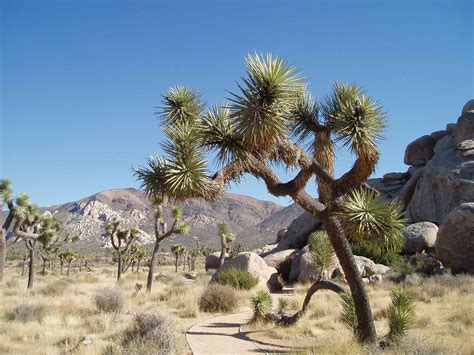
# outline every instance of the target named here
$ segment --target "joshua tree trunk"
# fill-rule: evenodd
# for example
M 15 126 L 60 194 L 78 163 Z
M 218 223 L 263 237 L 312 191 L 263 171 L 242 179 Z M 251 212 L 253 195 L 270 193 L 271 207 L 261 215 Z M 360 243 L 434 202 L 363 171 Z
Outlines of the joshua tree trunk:
M 137 267 L 136 272 L 139 273 L 140 271 L 139 272 L 140 268 L 141 258 L 139 258 L 137 262 Z
M 178 271 L 179 254 L 178 256 L 178 254 L 175 254 L 175 273 L 179 272 Z
M 329 237 L 349 285 L 354 301 L 358 322 L 358 337 L 360 341 L 372 343 L 376 341 L 376 332 L 368 296 L 366 291 L 354 257 L 348 241 L 345 236 L 344 231 L 340 222 L 336 217 L 332 216 L 323 221 Z
M 187 270 L 186 269 L 186 255 L 183 254 L 182 258 L 183 260 L 183 271 Z
M 60 273 L 62 276 L 63 272 L 63 267 L 64 261 L 62 260 L 60 260 Z
M 71 264 L 71 261 L 69 261 L 68 264 L 67 273 L 67 277 L 69 277 Z
M 33 288 L 34 282 L 34 271 L 35 255 L 35 251 L 33 247 L 28 247 L 29 249 L 29 267 L 28 280 L 27 289 L 30 290 Z
M 4 273 L 5 262 L 6 258 L 6 231 L 2 228 L 0 228 L 0 282 L 2 282 Z
M 151 292 L 152 285 L 153 281 L 154 270 L 156 261 L 156 256 L 159 250 L 160 246 L 159 241 L 157 240 L 154 247 L 152 255 L 150 261 L 149 269 L 147 279 L 147 292 Z
M 48 270 L 51 271 L 52 271 L 52 264 L 51 257 L 48 261 Z
M 223 234 L 220 235 L 221 239 L 221 251 L 219 259 L 219 266 L 221 266 L 224 264 L 226 251 L 227 249 L 226 236 Z
M 121 280 L 121 276 L 123 269 L 123 264 L 122 255 L 119 251 L 118 255 L 118 259 L 117 276 L 117 281 L 119 281 Z
M 43 277 L 46 273 L 46 260 L 43 256 L 42 258 L 43 261 L 42 272 Z

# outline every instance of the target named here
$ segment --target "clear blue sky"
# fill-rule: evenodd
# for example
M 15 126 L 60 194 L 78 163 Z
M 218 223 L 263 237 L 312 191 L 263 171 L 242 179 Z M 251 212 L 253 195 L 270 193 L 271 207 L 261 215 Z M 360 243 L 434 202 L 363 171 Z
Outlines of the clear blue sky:
M 187 84 L 203 92 L 206 103 L 220 102 L 244 72 L 244 55 L 254 52 L 270 52 L 286 57 L 310 79 L 312 93 L 320 98 L 327 93 L 333 81 L 357 82 L 382 103 L 388 113 L 389 127 L 381 149 L 383 154 L 376 175 L 391 171 L 405 171 L 403 156 L 405 145 L 419 136 L 444 128 L 446 123 L 456 121 L 463 104 L 473 96 L 473 1 L 189 1 L 12 1 L 1 1 L 1 115 L 0 176 L 13 179 L 15 190 L 29 193 L 36 202 L 43 206 L 75 200 L 108 188 L 137 186 L 131 172 L 131 165 L 143 164 L 148 155 L 159 151 L 160 132 L 153 108 L 160 105 L 160 95 L 175 83 Z M 231 191 L 288 204 L 289 199 L 272 199 L 263 184 L 249 178 Z M 337 174 L 344 171 L 352 164 L 349 156 L 343 154 L 338 162 Z

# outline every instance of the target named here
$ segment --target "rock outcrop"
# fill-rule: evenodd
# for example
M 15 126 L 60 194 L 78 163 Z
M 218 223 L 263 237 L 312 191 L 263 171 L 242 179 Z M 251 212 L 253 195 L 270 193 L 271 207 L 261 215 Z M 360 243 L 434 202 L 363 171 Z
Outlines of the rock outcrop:
M 402 228 L 402 232 L 405 238 L 405 243 L 402 252 L 404 254 L 413 254 L 421 252 L 430 248 L 434 248 L 436 240 L 436 236 L 438 231 L 438 226 L 433 223 L 429 222 L 421 222 L 412 224 Z
M 474 273 L 474 202 L 462 204 L 449 213 L 440 227 L 438 233 L 435 248 L 437 258 L 442 262 L 445 267 L 449 267 L 455 272 L 467 272 Z
M 308 236 L 313 232 L 322 226 L 322 223 L 310 214 L 305 212 L 291 222 L 286 232 L 282 234 L 279 241 L 277 250 L 283 250 L 292 248 L 299 249 L 304 247 L 307 243 Z
M 216 272 L 213 276 L 211 282 L 217 280 L 220 273 L 231 268 L 245 270 L 258 278 L 260 284 L 265 286 L 272 291 L 275 291 L 281 288 L 278 281 L 278 274 L 276 269 L 267 265 L 263 259 L 260 256 L 253 252 L 243 252 L 224 263 Z
M 206 257 L 205 264 L 205 269 L 206 271 L 211 270 L 216 270 L 220 267 L 219 260 L 220 256 L 220 252 L 215 252 L 210 254 Z M 229 255 L 227 254 L 225 255 L 226 259 L 227 259 Z

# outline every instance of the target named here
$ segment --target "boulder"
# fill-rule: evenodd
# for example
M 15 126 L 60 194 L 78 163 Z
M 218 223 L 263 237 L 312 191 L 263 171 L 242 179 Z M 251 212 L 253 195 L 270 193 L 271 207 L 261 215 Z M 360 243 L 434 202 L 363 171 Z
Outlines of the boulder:
M 470 112 L 474 112 L 474 99 L 471 99 L 463 106 L 461 114 L 467 113 Z
M 376 274 L 378 270 L 381 270 L 381 268 L 376 266 L 374 262 L 368 258 L 361 256 L 354 255 L 355 260 L 359 271 L 362 277 L 363 278 L 367 278 Z M 337 276 L 341 277 L 345 277 L 344 272 L 339 262 L 337 262 L 334 269 L 332 273 L 333 277 Z
M 440 152 L 454 147 L 454 140 L 452 135 L 447 135 L 438 140 L 434 148 L 434 153 L 436 154 Z
M 401 254 L 415 254 L 427 249 L 432 248 L 435 246 L 437 231 L 438 233 L 438 227 L 434 223 L 428 222 L 418 222 L 405 227 L 401 230 L 405 238 L 405 243 Z
M 436 131 L 431 133 L 430 136 L 436 140 L 437 141 L 443 137 L 449 134 L 446 130 L 439 130 L 441 131 Z
M 385 265 L 381 264 L 375 264 L 375 275 L 383 275 L 387 273 L 391 270 L 391 268 Z
M 215 281 L 220 273 L 231 268 L 245 270 L 258 278 L 259 284 L 264 285 L 270 289 L 270 291 L 275 291 L 281 288 L 278 281 L 278 275 L 277 270 L 273 267 L 268 266 L 260 256 L 253 252 L 243 252 L 225 262 L 215 273 L 211 281 Z
M 414 192 L 407 209 L 407 218 L 414 222 L 423 222 L 428 221 L 440 225 L 449 212 L 462 203 L 474 201 L 474 149 L 462 150 L 453 148 L 438 153 L 431 159 L 425 167 Z
M 446 130 L 449 134 L 453 134 L 456 126 L 456 123 L 449 123 L 447 124 L 446 125 Z
M 220 252 L 215 252 L 213 253 L 208 255 L 208 256 L 205 261 L 205 270 L 213 269 L 215 270 L 219 269 L 219 262 Z M 227 253 L 226 255 L 226 259 L 227 259 L 229 255 Z
M 289 228 L 283 228 L 285 229 L 280 229 L 277 233 L 276 237 L 276 241 L 279 242 L 283 236 L 287 233 L 288 229 Z
M 308 236 L 314 231 L 321 227 L 322 223 L 308 212 L 304 212 L 304 213 L 292 221 L 286 232 L 282 235 L 277 248 L 279 250 L 292 249 L 290 248 L 298 249 L 303 248 L 307 243 Z
M 404 159 L 404 163 L 408 165 L 422 165 L 428 161 L 433 157 L 434 153 L 434 147 L 436 143 L 435 139 L 429 135 L 426 135 L 419 138 L 412 142 L 406 147 Z
M 451 268 L 453 272 L 465 272 L 474 273 L 474 202 L 461 204 L 450 212 L 440 226 L 437 237 L 435 248 L 437 258 L 442 262 L 445 267 Z
M 264 246 L 261 248 L 255 250 L 254 252 L 258 254 L 262 257 L 263 257 L 266 255 L 273 253 L 276 248 L 277 248 L 278 244 L 276 243 L 274 244 L 268 244 Z
M 474 112 L 464 112 L 459 118 L 457 122 L 456 127 L 454 131 L 454 144 L 456 145 L 466 140 L 474 139 Z
M 406 179 L 410 177 L 410 174 L 407 172 L 391 172 L 383 175 L 383 179 L 386 180 L 399 180 Z
M 285 260 L 293 255 L 296 251 L 295 249 L 287 249 L 285 250 L 269 254 L 263 257 L 264 262 L 265 261 L 267 265 L 275 268 L 278 270 L 280 266 Z

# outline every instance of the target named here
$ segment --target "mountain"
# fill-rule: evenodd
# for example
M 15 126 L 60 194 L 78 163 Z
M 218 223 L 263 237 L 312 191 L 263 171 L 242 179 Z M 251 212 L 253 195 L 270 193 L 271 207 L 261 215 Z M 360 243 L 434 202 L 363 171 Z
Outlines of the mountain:
M 165 246 L 178 242 L 190 246 L 195 243 L 194 237 L 198 237 L 202 244 L 212 247 L 218 247 L 217 224 L 220 220 L 226 222 L 237 234 L 237 241 L 249 248 L 255 248 L 274 241 L 277 231 L 288 226 L 294 218 L 301 213 L 301 209 L 293 205 L 284 208 L 272 202 L 259 200 L 248 196 L 229 193 L 225 193 L 220 199 L 212 203 L 201 200 L 191 200 L 181 204 L 183 219 L 191 225 L 191 233 L 187 236 L 176 236 L 165 242 Z M 125 225 L 139 228 L 139 242 L 145 244 L 153 242 L 153 228 L 152 207 L 143 192 L 132 188 L 127 189 L 116 189 L 104 191 L 74 202 L 42 208 L 42 210 L 49 211 L 70 230 L 81 237 L 81 244 L 91 246 L 103 246 L 105 241 L 102 236 L 102 223 L 107 220 L 120 220 Z M 165 208 L 165 214 L 169 222 L 170 208 Z

